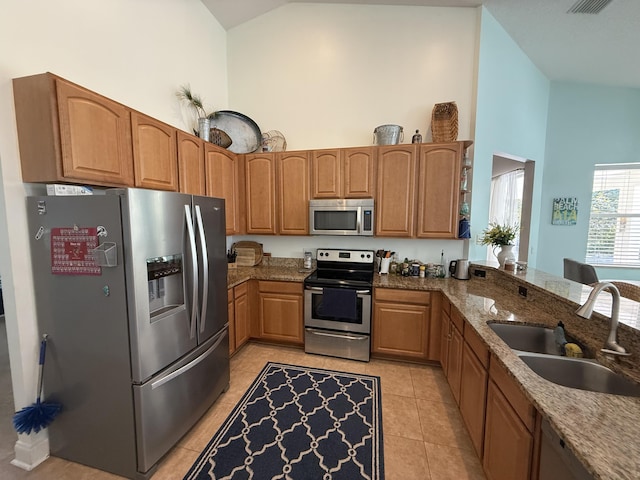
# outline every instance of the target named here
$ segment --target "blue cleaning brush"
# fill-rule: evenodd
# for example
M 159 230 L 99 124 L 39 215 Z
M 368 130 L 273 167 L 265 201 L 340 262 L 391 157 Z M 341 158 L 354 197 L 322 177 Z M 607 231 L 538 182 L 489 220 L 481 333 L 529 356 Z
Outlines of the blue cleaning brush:
M 19 433 L 24 433 L 28 434 L 34 431 L 36 433 L 50 424 L 61 409 L 61 405 L 53 402 L 45 402 L 41 400 L 41 396 L 43 380 L 43 369 L 45 360 L 46 344 L 48 335 L 44 334 L 40 346 L 37 397 L 35 403 L 22 409 L 14 414 L 13 419 L 13 423 L 15 430 Z

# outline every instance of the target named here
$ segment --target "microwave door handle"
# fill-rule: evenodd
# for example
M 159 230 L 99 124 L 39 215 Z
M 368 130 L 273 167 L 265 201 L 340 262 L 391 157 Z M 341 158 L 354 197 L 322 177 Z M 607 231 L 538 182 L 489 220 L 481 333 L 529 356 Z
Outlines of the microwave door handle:
M 201 248 L 202 270 L 203 268 L 202 302 L 200 312 L 200 332 L 205 332 L 208 298 L 209 278 L 209 270 L 208 253 L 202 217 L 201 210 L 199 205 L 195 205 L 194 209 L 195 209 L 196 222 L 198 230 Z
M 194 338 L 196 333 L 197 305 L 198 281 L 198 267 L 196 245 L 193 223 L 190 206 L 185 204 L 185 217 L 188 236 L 192 268 L 192 291 L 190 325 L 189 329 L 190 331 L 190 338 Z

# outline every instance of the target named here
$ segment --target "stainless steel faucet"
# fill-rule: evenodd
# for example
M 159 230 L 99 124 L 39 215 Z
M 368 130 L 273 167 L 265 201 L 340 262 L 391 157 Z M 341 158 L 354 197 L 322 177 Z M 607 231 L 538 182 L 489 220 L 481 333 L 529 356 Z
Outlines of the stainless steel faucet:
M 577 315 L 587 319 L 592 315 L 596 299 L 601 292 L 605 289 L 609 290 L 612 295 L 612 310 L 610 320 L 610 332 L 604 346 L 601 350 L 602 352 L 615 355 L 626 356 L 630 355 L 624 348 L 617 343 L 617 330 L 619 321 L 620 293 L 617 287 L 611 283 L 607 282 L 597 282 L 594 286 L 587 300 L 576 312 Z

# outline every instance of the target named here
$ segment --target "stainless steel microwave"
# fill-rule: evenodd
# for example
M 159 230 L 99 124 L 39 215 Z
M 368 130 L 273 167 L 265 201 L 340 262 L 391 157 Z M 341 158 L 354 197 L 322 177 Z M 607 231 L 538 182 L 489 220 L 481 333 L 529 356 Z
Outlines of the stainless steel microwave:
M 332 199 L 310 200 L 309 207 L 310 235 L 339 235 L 372 236 L 374 231 L 374 199 Z

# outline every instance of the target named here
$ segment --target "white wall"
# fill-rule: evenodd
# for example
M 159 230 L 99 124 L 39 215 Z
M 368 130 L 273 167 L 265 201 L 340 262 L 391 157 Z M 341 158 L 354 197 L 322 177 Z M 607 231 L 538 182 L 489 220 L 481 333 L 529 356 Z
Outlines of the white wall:
M 178 86 L 190 82 L 192 89 L 218 108 L 227 108 L 226 33 L 199 0 L 67 0 L 60 2 L 41 0 L 3 0 L 0 18 L 0 246 L 0 273 L 2 277 L 14 396 L 17 409 L 34 401 L 35 395 L 37 352 L 38 339 L 29 253 L 24 201 L 30 187 L 22 183 L 16 131 L 11 78 L 50 71 L 170 124 L 186 129 L 175 95 Z M 37 463 L 38 459 L 29 454 L 31 438 L 21 438 L 16 447 L 19 459 L 27 464 Z
M 459 113 L 459 140 L 473 138 L 474 94 L 476 62 L 477 9 L 455 8 L 404 7 L 291 3 L 228 31 L 229 95 L 231 108 L 249 116 L 257 122 L 262 131 L 279 130 L 286 136 L 289 150 L 354 146 L 372 144 L 374 127 L 384 124 L 398 124 L 404 127 L 404 143 L 410 143 L 412 134 L 419 128 L 424 141 L 431 141 L 430 126 L 431 112 L 436 102 L 456 101 Z M 357 239 L 341 237 L 264 237 L 265 248 L 277 256 L 302 257 L 303 248 L 333 247 L 338 248 L 393 249 L 402 256 L 431 262 L 439 261 L 442 248 L 448 259 L 462 258 L 464 251 L 464 240 L 447 241 L 383 239 Z
M 229 30 L 229 96 L 232 107 L 254 119 L 263 130 L 280 130 L 286 137 L 289 150 L 313 148 L 371 145 L 374 127 L 384 124 L 398 124 L 404 127 L 406 144 L 416 129 L 420 129 L 425 141 L 430 140 L 430 121 L 433 104 L 456 100 L 459 112 L 459 140 L 470 139 L 472 134 L 477 9 L 455 8 L 404 7 L 291 3 Z

